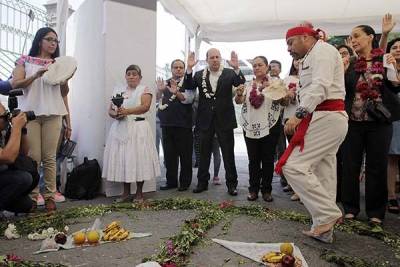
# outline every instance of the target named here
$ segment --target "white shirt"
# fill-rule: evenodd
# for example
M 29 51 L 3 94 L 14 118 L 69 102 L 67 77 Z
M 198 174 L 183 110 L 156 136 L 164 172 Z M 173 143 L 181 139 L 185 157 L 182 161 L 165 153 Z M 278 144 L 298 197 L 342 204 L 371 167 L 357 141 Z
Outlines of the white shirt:
M 64 115 L 68 114 L 61 94 L 60 85 L 52 85 L 48 84 L 43 81 L 42 77 L 36 79 L 27 87 L 23 89 L 24 95 L 18 97 L 19 103 L 19 108 L 23 111 L 34 111 L 37 116 L 43 115 L 47 116 L 52 115 Z M 17 61 L 17 64 L 23 64 L 25 68 L 26 78 L 33 75 L 44 66 L 35 63 L 41 61 L 35 58 L 22 56 L 20 60 Z
M 297 91 L 299 95 L 300 106 L 306 109 L 311 114 L 319 104 L 328 99 L 345 99 L 344 69 L 341 56 L 335 47 L 323 41 L 319 40 L 302 60 L 299 65 L 299 71 L 300 87 Z

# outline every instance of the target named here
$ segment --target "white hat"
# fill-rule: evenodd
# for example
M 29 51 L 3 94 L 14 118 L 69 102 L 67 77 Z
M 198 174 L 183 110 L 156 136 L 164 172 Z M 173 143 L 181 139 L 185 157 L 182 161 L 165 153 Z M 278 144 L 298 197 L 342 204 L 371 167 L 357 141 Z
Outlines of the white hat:
M 72 57 L 66 56 L 61 57 L 55 58 L 55 62 L 54 63 L 49 65 L 48 70 L 48 71 L 44 73 L 43 78 L 44 82 L 52 85 L 56 85 L 66 81 L 68 79 L 73 75 L 77 67 L 77 61 Z
M 264 96 L 273 100 L 277 100 L 281 99 L 286 96 L 287 92 L 287 90 L 285 84 L 282 80 L 273 80 L 268 87 L 263 90 Z

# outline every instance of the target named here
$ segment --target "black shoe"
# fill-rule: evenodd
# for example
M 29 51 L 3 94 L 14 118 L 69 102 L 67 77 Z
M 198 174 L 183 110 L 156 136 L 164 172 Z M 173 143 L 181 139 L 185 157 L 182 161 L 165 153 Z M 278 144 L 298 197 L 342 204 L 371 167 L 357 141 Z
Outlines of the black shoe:
M 194 190 L 193 188 L 193 193 L 200 193 L 204 191 L 207 191 L 208 189 L 208 185 L 203 186 L 199 186 L 199 184 Z
M 228 189 L 228 193 L 232 196 L 237 196 L 238 194 L 236 187 L 232 186 L 229 186 Z
M 188 187 L 178 187 L 178 191 L 182 192 L 183 191 L 187 191 L 188 189 Z
M 177 188 L 177 186 L 171 186 L 167 184 L 168 185 L 160 186 L 160 190 L 167 190 Z

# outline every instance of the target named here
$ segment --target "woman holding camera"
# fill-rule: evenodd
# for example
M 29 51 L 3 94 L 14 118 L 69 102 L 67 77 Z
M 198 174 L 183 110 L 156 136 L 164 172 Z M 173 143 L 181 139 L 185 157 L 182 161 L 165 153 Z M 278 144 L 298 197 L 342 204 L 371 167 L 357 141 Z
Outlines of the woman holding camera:
M 347 136 L 343 144 L 343 166 L 342 199 L 346 219 L 354 219 L 360 211 L 360 182 L 359 178 L 364 150 L 366 153 L 365 195 L 366 199 L 366 212 L 370 223 L 380 225 L 384 219 L 388 194 L 387 187 L 387 174 L 388 154 L 392 133 L 392 121 L 400 120 L 400 102 L 395 94 L 400 88 L 387 79 L 385 69 L 383 65 L 383 50 L 379 49 L 374 30 L 370 26 L 362 25 L 353 28 L 351 34 L 351 44 L 358 56 L 357 60 L 349 66 L 345 74 L 346 96 L 345 101 L 346 111 L 349 115 L 349 123 Z
M 51 85 L 43 81 L 42 76 L 47 70 L 47 67 L 54 62 L 54 58 L 59 57 L 59 41 L 56 32 L 50 28 L 46 27 L 38 30 L 35 36 L 28 56 L 23 56 L 18 59 L 13 74 L 13 80 L 21 85 L 25 94 L 18 97 L 19 101 L 19 108 L 23 111 L 34 111 L 37 117 L 35 121 L 30 121 L 27 125 L 28 135 L 27 135 L 30 148 L 30 155 L 37 163 L 43 167 L 43 176 L 45 184 L 45 190 L 43 196 L 45 200 L 45 207 L 48 212 L 56 210 L 55 198 L 56 190 L 56 154 L 61 128 L 62 117 L 68 114 L 68 108 L 66 97 L 69 90 L 67 82 L 56 85 Z M 32 193 L 32 198 L 37 201 L 39 196 L 39 186 Z M 69 135 L 71 128 L 69 123 L 68 127 Z
M 124 184 L 124 188 L 122 196 L 115 201 L 122 202 L 128 200 L 130 192 L 131 183 L 136 183 L 136 192 L 135 201 L 142 202 L 144 198 L 142 190 L 144 181 L 148 181 L 160 175 L 160 170 L 157 150 L 155 144 L 155 139 L 152 132 L 149 120 L 153 93 L 148 87 L 140 84 L 142 78 L 140 66 L 135 65 L 131 65 L 126 68 L 125 77 L 128 86 L 121 93 L 124 100 L 122 106 L 118 107 L 112 102 L 109 108 L 109 116 L 115 120 L 111 126 L 104 151 L 103 170 L 102 176 L 111 182 L 119 182 Z

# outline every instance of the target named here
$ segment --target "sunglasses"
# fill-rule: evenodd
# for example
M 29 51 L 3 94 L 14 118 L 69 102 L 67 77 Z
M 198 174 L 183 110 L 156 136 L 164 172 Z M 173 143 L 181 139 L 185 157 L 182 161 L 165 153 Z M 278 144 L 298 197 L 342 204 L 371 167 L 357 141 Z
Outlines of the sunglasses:
M 50 37 L 46 37 L 48 38 L 43 38 L 43 40 L 45 40 L 50 43 L 54 42 L 54 43 L 58 44 L 61 42 L 57 39 L 52 38 Z

